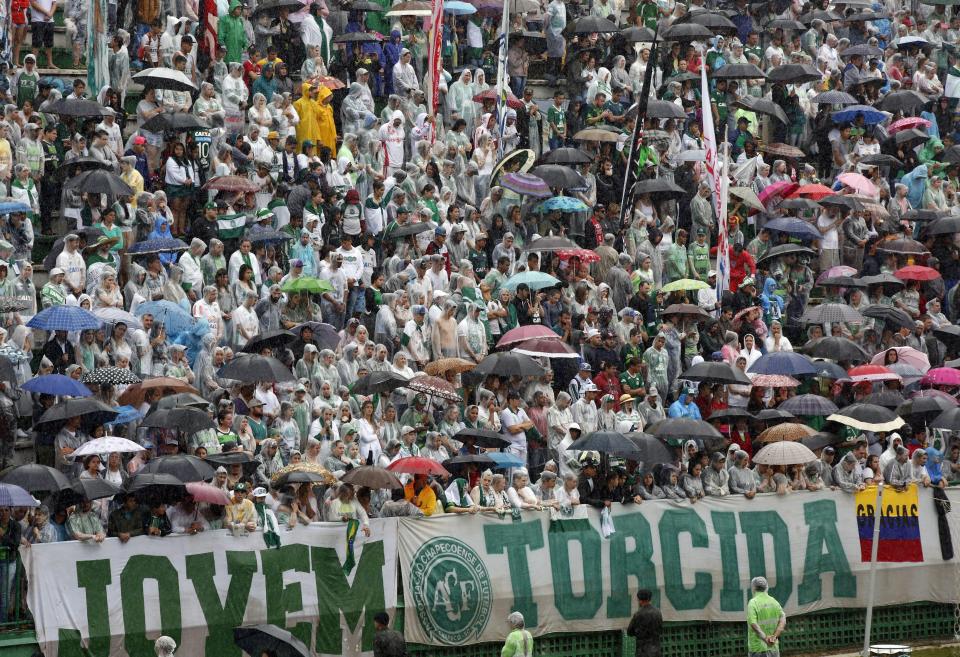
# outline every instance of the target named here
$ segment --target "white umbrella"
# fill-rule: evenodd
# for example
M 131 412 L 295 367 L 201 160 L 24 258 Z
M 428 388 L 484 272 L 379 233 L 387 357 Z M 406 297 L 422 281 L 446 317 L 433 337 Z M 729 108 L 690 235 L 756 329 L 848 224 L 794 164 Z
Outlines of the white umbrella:
M 130 328 L 142 329 L 143 328 L 141 319 L 126 311 L 118 308 L 111 308 L 106 307 L 94 309 L 93 314 L 105 322 L 114 324 L 122 322 Z
M 817 456 L 807 447 L 801 443 L 792 441 L 781 441 L 767 444 L 757 452 L 753 459 L 754 463 L 768 465 L 789 465 L 802 464 L 817 460 Z
M 132 79 L 146 86 L 159 89 L 166 89 L 180 91 L 196 91 L 197 88 L 184 73 L 171 68 L 157 67 L 146 69 L 132 76 Z
M 92 455 L 108 454 L 113 452 L 130 453 L 143 452 L 145 448 L 135 442 L 125 438 L 113 436 L 107 436 L 105 437 L 96 439 L 89 441 L 73 452 L 72 457 L 77 458 Z

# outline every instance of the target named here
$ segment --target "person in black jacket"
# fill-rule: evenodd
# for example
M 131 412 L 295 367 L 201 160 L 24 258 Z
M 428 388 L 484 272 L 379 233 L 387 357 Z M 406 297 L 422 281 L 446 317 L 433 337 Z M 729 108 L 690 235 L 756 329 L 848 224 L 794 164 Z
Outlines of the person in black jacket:
M 56 331 L 53 339 L 48 341 L 44 346 L 43 355 L 47 357 L 53 365 L 55 374 L 65 374 L 66 368 L 76 363 L 76 359 L 74 347 L 67 339 L 67 331 L 61 331 Z
M 592 453 L 586 452 L 581 457 L 580 463 L 581 467 L 578 482 L 578 491 L 581 504 L 588 504 L 596 507 L 600 507 L 604 506 L 604 500 L 601 496 L 601 485 L 598 477 L 597 470 L 599 463 Z

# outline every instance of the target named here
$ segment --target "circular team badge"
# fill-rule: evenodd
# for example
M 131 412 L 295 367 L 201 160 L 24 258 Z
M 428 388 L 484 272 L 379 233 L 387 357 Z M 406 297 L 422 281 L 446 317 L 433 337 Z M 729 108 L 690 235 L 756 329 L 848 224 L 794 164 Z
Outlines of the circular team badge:
M 448 537 L 437 537 L 423 544 L 413 557 L 411 568 L 411 586 L 416 614 L 422 627 L 430 636 L 450 645 L 459 645 L 478 638 L 488 624 L 492 605 L 492 589 L 489 574 L 480 556 L 468 545 L 456 539 Z

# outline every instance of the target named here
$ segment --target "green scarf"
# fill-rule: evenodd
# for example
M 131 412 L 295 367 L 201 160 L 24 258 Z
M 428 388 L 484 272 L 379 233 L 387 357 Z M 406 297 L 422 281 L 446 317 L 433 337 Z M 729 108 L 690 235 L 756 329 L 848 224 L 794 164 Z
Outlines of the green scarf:
M 267 509 L 265 503 L 255 503 L 254 505 L 258 517 L 259 523 L 263 530 L 264 541 L 268 549 L 271 548 L 281 548 L 281 543 L 277 523 L 275 516 L 272 512 Z

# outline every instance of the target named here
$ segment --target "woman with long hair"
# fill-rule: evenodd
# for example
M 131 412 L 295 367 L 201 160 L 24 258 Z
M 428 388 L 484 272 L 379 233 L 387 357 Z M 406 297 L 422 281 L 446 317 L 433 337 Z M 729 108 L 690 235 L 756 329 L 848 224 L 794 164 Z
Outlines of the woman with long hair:
M 172 151 L 165 163 L 165 191 L 169 200 L 174 219 L 172 231 L 175 235 L 183 235 L 186 230 L 186 214 L 195 185 L 196 174 L 190 161 L 187 157 L 184 145 L 179 142 L 175 142 L 172 147 Z

